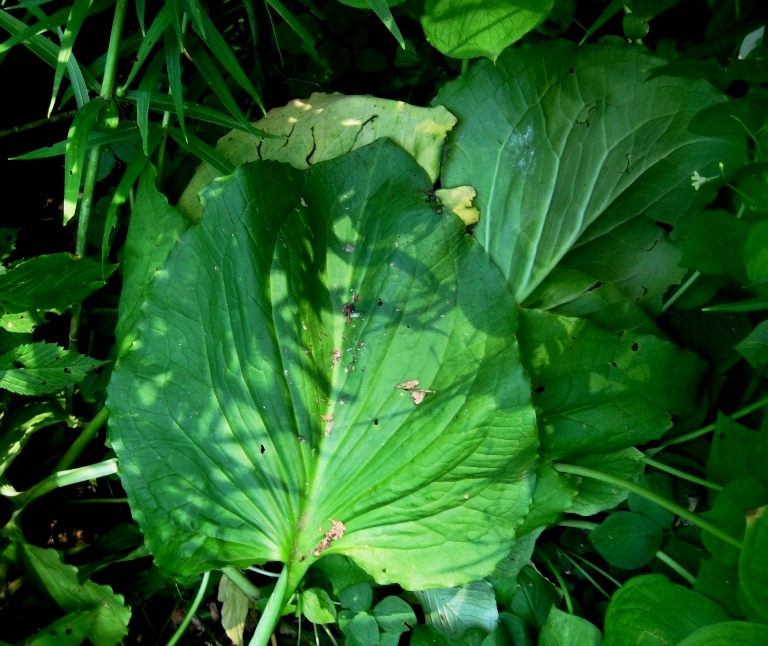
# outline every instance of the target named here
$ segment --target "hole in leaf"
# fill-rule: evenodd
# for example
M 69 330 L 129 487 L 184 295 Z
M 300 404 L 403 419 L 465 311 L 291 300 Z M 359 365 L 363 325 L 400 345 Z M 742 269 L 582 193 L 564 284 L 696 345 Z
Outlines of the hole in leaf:
M 378 422 L 378 418 L 374 418 L 373 423 L 374 425 L 378 425 L 379 421 Z
M 665 231 L 669 233 L 673 231 L 674 230 L 674 226 L 665 222 L 657 221 L 656 220 L 655 225 L 659 227 Z
M 21 362 L 13 360 L 12 363 L 13 366 L 18 369 L 22 369 L 26 366 Z
M 260 451 L 262 455 L 265 453 L 265 448 L 263 444 L 261 445 L 260 446 Z
M 72 633 L 72 629 L 66 629 L 64 633 L 68 635 Z
M 570 67 L 569 69 L 569 73 L 572 74 L 573 74 L 575 70 L 574 71 L 574 67 Z
M 639 348 L 639 347 L 638 343 L 633 343 L 631 347 L 631 349 L 633 352 L 637 352 Z
M 383 305 L 383 301 L 380 299 L 378 299 L 378 303 L 377 304 L 378 306 L 382 306 Z
M 532 391 L 535 393 L 539 394 L 545 391 L 545 387 L 543 386 L 538 386 Z
M 71 372 L 71 370 L 70 369 L 65 367 L 64 370 L 63 368 L 65 374 L 70 374 Z

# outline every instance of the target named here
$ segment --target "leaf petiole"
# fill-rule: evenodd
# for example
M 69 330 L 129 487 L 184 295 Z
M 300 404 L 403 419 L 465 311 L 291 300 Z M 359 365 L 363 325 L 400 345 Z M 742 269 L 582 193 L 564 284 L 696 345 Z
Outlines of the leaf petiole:
M 561 473 L 568 473 L 601 481 L 621 487 L 642 497 L 679 516 L 740 550 L 742 547 L 742 543 L 715 525 L 681 506 L 633 482 L 593 469 L 576 465 L 554 463 L 552 468 Z

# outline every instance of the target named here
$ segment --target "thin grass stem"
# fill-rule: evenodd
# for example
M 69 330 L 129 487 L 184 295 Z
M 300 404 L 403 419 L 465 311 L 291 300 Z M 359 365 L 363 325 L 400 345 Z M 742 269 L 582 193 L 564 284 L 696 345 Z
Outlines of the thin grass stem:
M 578 563 L 565 551 L 555 548 L 584 576 L 606 599 L 610 600 L 611 596 L 605 591 L 589 573 Z
M 210 571 L 204 573 L 202 579 L 201 584 L 193 601 L 186 615 L 174 634 L 165 646 L 174 646 L 182 638 L 193 618 L 199 606 L 203 599 L 210 575 Z
M 649 458 L 641 458 L 641 461 L 655 468 L 690 482 L 718 491 L 722 491 L 724 487 L 720 485 L 689 474 L 662 463 Z
M 655 557 L 664 563 L 678 574 L 689 583 L 692 585 L 695 583 L 696 578 L 681 565 L 661 550 L 656 552 Z
M 568 613 L 572 615 L 574 614 L 572 599 L 571 598 L 564 579 L 559 570 L 544 552 L 540 550 L 538 554 L 542 559 L 555 577 L 562 592 Z

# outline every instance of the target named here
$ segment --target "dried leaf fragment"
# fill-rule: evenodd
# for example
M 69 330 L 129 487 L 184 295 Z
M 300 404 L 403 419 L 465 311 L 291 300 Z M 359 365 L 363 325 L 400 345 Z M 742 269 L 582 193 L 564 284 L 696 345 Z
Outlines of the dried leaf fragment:
M 343 537 L 346 527 L 343 522 L 331 519 L 332 527 L 326 531 L 324 539 L 320 541 L 313 552 L 314 556 L 318 556 L 330 546 L 332 542 Z
M 329 413 L 321 416 L 321 420 L 326 423 L 324 431 L 325 436 L 328 437 L 330 436 L 334 425 L 334 415 Z
M 434 394 L 436 391 L 428 390 L 413 390 L 411 393 L 411 398 L 414 404 L 418 405 L 422 403 L 427 394 Z
M 395 388 L 410 391 L 414 390 L 421 382 L 418 380 L 407 380 L 400 384 L 395 386 Z
M 341 355 L 341 351 L 337 349 L 336 349 L 331 352 L 332 359 L 332 367 L 336 367 L 334 366 L 340 361 Z

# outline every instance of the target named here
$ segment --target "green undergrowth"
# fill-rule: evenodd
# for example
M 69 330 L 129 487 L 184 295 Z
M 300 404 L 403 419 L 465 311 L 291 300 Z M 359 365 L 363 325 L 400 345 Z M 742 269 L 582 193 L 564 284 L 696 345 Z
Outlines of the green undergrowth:
M 54 71 L 48 119 L 0 133 L 16 137 L 59 118 L 71 119 L 67 139 L 14 156 L 16 165 L 63 157 L 62 228 L 53 250 L 34 245 L 18 217 L 0 231 L 0 490 L 3 514 L 0 548 L 0 640 L 9 644 L 300 644 L 494 646 L 624 644 L 764 644 L 768 639 L 768 437 L 766 371 L 768 364 L 768 159 L 765 12 L 760 3 L 641 0 L 598 7 L 584 1 L 474 3 L 466 0 L 225 3 L 77 1 L 22 2 L 0 8 L 0 65 L 11 48 L 25 48 Z M 84 44 L 100 23 L 112 25 L 107 52 L 93 52 Z

